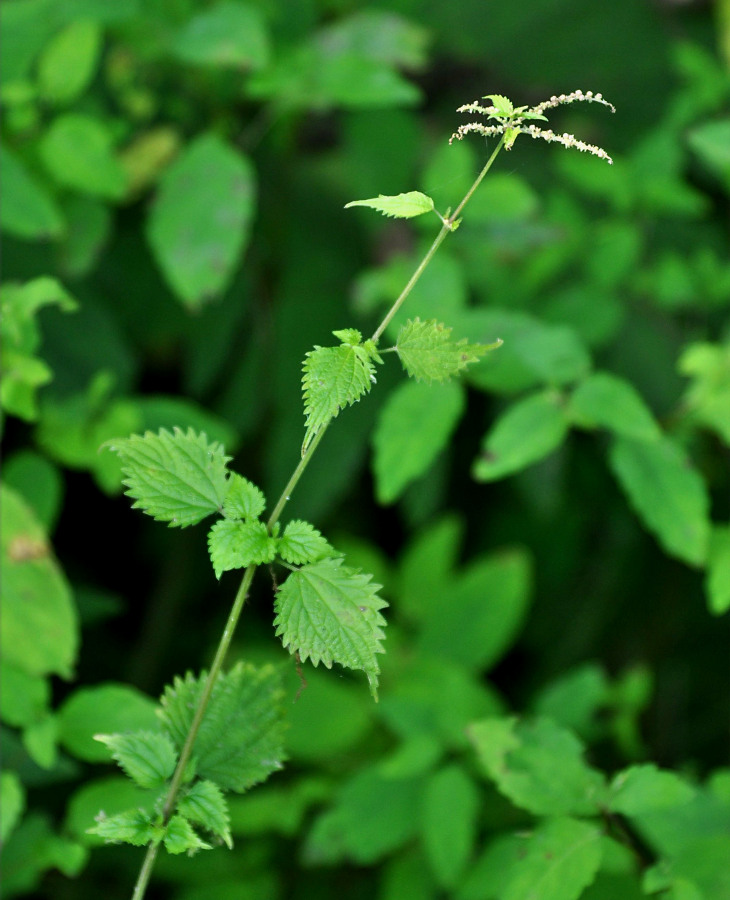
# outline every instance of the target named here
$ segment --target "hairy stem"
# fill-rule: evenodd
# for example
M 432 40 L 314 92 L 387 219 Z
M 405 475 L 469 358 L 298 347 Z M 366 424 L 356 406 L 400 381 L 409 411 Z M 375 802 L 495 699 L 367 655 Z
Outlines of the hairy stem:
M 165 799 L 163 810 L 163 821 L 166 825 L 174 811 L 176 802 L 193 749 L 196 738 L 207 708 L 215 683 L 221 670 L 247 597 L 257 566 L 253 563 L 245 571 L 228 618 L 211 666 Z M 406 285 L 372 336 L 373 342 L 377 342 L 416 284 L 445 238 L 453 229 L 454 224 L 467 203 L 489 170 L 504 144 L 504 135 L 472 185 L 452 215 L 445 219 L 441 229 Z M 267 522 L 267 528 L 270 532 L 279 518 L 322 439 L 329 423 L 325 423 L 317 433 L 290 477 Z M 159 843 L 149 845 L 134 891 L 132 900 L 142 900 L 153 868 Z

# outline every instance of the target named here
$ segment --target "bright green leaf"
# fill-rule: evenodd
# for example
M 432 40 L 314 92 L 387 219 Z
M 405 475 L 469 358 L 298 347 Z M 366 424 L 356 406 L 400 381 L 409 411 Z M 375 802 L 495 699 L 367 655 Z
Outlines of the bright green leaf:
M 71 22 L 55 35 L 45 48 L 38 62 L 38 86 L 41 97 L 51 103 L 62 104 L 71 102 L 82 94 L 93 78 L 97 65 L 102 44 L 102 33 L 98 24 L 90 20 L 80 19 Z
M 160 788 L 172 774 L 175 768 L 177 757 L 173 743 L 167 735 L 149 731 L 140 731 L 131 733 L 110 735 L 96 734 L 95 739 L 107 747 L 115 760 L 127 775 L 139 786 L 145 788 Z
M 270 56 L 269 42 L 262 16 L 256 6 L 237 0 L 225 0 L 199 12 L 190 19 L 173 41 L 173 51 L 178 58 L 186 62 L 223 67 L 259 69 L 265 66 Z
M 0 662 L 0 683 L 4 687 L 0 693 L 0 717 L 4 723 L 16 728 L 22 728 L 45 717 L 49 709 L 50 693 L 50 684 L 47 678 L 29 673 L 17 665 L 11 663 L 3 658 Z
M 610 467 L 645 527 L 655 535 L 666 552 L 692 565 L 700 565 L 706 560 L 710 527 L 708 518 L 709 500 L 706 487 L 698 471 L 688 463 L 686 456 L 670 438 L 647 442 L 620 437 L 614 441 L 609 454 Z
M 730 609 L 730 526 L 715 526 L 712 530 L 710 536 L 705 586 L 710 612 L 716 615 L 720 615 Z
M 516 718 L 491 718 L 479 721 L 469 727 L 469 734 L 484 774 L 494 781 L 499 790 L 519 807 L 538 815 L 595 815 L 600 811 L 605 789 L 603 776 L 584 762 L 582 744 L 573 734 L 550 720 L 541 718 L 519 722 Z
M 338 347 L 317 347 L 306 353 L 303 368 L 304 375 L 302 380 L 306 429 L 302 450 L 303 455 L 320 429 L 339 414 L 341 409 L 358 401 L 364 394 L 369 392 L 375 379 L 375 366 L 362 348 L 341 343 Z
M 265 508 L 265 497 L 259 488 L 239 474 L 231 473 L 229 480 L 228 487 L 223 507 L 223 513 L 229 519 L 239 519 L 250 520 L 257 519 Z
M 25 808 L 25 791 L 17 773 L 6 769 L 0 775 L 0 803 L 3 812 L 0 821 L 0 840 L 4 844 L 20 818 Z
M 189 821 L 179 814 L 172 817 L 166 828 L 163 840 L 166 850 L 172 854 L 186 853 L 193 856 L 200 849 L 212 849 L 211 845 L 207 844 L 197 835 Z
M 422 813 L 422 835 L 429 862 L 440 886 L 445 890 L 453 890 L 459 881 L 471 855 L 476 837 L 477 819 L 480 803 L 479 793 L 471 778 L 458 765 L 450 765 L 433 774 L 429 779 L 425 789 Z
M 265 524 L 257 520 L 246 522 L 221 519 L 211 527 L 208 537 L 208 550 L 217 579 L 224 571 L 245 568 L 252 564 L 262 564 L 271 562 L 276 555 L 277 543 L 269 534 Z
M 380 195 L 376 198 L 353 201 L 346 204 L 345 208 L 357 207 L 359 206 L 372 208 L 387 216 L 397 218 L 411 218 L 431 211 L 435 208 L 432 198 L 418 191 L 413 191 L 392 196 Z
M 40 523 L 48 532 L 52 532 L 61 510 L 64 488 L 64 480 L 58 468 L 44 456 L 32 449 L 23 449 L 12 454 L 4 460 L 3 472 L 5 483 L 22 495 L 32 508 Z
M 446 327 L 435 319 L 422 322 L 418 317 L 405 324 L 398 335 L 396 350 L 403 366 L 410 377 L 430 382 L 447 380 L 476 361 L 488 351 L 500 346 L 501 341 L 488 345 L 469 345 L 466 338 L 456 341 L 450 339 L 452 329 Z
M 373 463 L 378 501 L 383 504 L 391 503 L 401 495 L 406 486 L 427 472 L 449 441 L 464 411 L 465 403 L 463 387 L 456 383 L 429 385 L 407 381 L 392 392 L 381 411 L 373 436 L 374 454 Z
M 587 886 L 593 882 L 601 862 L 601 829 L 592 824 L 568 818 L 554 818 L 541 823 L 524 841 L 519 860 L 511 870 L 507 886 L 499 900 L 578 900 Z
M 108 751 L 92 736 L 97 733 L 111 733 L 144 730 L 154 730 L 158 724 L 153 700 L 132 686 L 122 684 L 107 683 L 75 690 L 62 704 L 58 712 L 59 740 L 65 749 L 74 756 L 88 762 L 108 762 Z
M 561 445 L 568 431 L 568 419 L 559 399 L 550 391 L 532 395 L 516 402 L 499 417 L 485 437 L 482 450 L 473 467 L 473 477 L 479 481 L 492 481 L 524 469 L 553 452 Z
M 643 813 L 669 809 L 689 802 L 695 795 L 695 791 L 691 785 L 674 772 L 660 770 L 653 764 L 644 764 L 630 767 L 617 774 L 611 783 L 608 801 L 611 810 L 629 816 L 635 816 Z
M 204 434 L 196 434 L 191 428 L 186 434 L 177 428 L 173 435 L 162 428 L 158 434 L 133 435 L 129 438 L 113 441 L 110 448 L 120 456 L 127 489 L 125 493 L 135 500 L 132 508 L 139 508 L 157 520 L 169 522 L 171 526 L 184 527 L 194 524 L 211 514 L 222 510 L 228 487 L 226 465 L 230 458 L 224 455 L 223 448 L 216 443 L 209 443 Z
M 227 420 L 211 411 L 192 399 L 173 395 L 146 394 L 133 400 L 141 420 L 139 431 L 158 431 L 162 428 L 171 432 L 178 428 L 186 433 L 191 427 L 195 432 L 204 433 L 210 442 L 216 442 L 230 450 L 234 450 L 239 441 L 239 437 L 236 431 Z
M 63 573 L 54 558 L 46 535 L 29 507 L 16 492 L 3 485 L 0 489 L 0 539 L 2 543 L 3 601 L 0 631 L 2 654 L 5 661 L 32 675 L 57 674 L 69 678 L 76 658 L 78 642 L 78 622 L 70 588 Z
M 315 562 L 333 554 L 333 549 L 329 543 L 318 530 L 309 523 L 301 520 L 293 520 L 287 524 L 279 541 L 277 551 L 281 558 L 292 564 L 299 565 Z
M 42 769 L 51 770 L 56 766 L 58 759 L 58 723 L 56 717 L 51 714 L 30 724 L 23 732 L 23 744 L 31 759 Z
M 99 836 L 109 843 L 128 843 L 134 846 L 143 846 L 160 839 L 162 828 L 155 823 L 154 815 L 144 809 L 139 808 L 128 810 L 108 817 L 102 810 L 97 817 L 95 825 L 88 829 L 89 833 Z
M 204 828 L 222 839 L 228 847 L 232 849 L 232 842 L 227 804 L 223 793 L 217 785 L 210 781 L 197 781 L 182 797 L 178 802 L 177 808 L 181 815 L 191 822 Z
M 321 661 L 329 668 L 336 662 L 349 668 L 360 669 L 366 673 L 373 696 L 377 698 L 378 672 L 377 654 L 382 652 L 384 618 L 378 611 L 388 605 L 378 595 L 379 585 L 371 583 L 371 577 L 344 566 L 342 559 L 326 559 L 306 566 L 291 574 L 277 593 L 275 601 L 276 618 L 274 624 L 284 646 L 303 661 L 310 657 L 315 667 Z
M 428 610 L 419 638 L 419 648 L 424 655 L 448 659 L 472 669 L 483 670 L 495 665 L 509 648 L 519 632 L 527 614 L 532 579 L 530 558 L 524 550 L 513 549 L 494 553 L 478 559 L 451 577 L 440 589 L 440 603 Z
M 98 837 L 90 838 L 87 830 L 92 826 L 101 810 L 107 818 L 132 809 L 145 808 L 153 796 L 150 791 L 138 787 L 128 778 L 120 773 L 87 781 L 73 793 L 67 808 L 64 830 L 87 845 L 96 846 L 103 842 Z M 104 758 L 108 763 L 108 751 L 97 741 L 97 747 L 104 752 Z
M 208 299 L 221 293 L 229 286 L 247 240 L 255 208 L 255 179 L 253 167 L 247 158 L 213 133 L 206 133 L 195 138 L 163 176 L 148 222 L 147 236 L 154 255 L 170 287 L 187 308 L 197 309 Z
M 197 774 L 218 784 L 222 789 L 243 792 L 282 767 L 284 723 L 282 702 L 283 694 L 279 676 L 271 666 L 258 668 L 240 663 L 217 679 L 194 746 L 193 755 L 197 763 Z M 167 687 L 161 700 L 163 724 L 179 748 L 183 745 L 206 680 L 206 672 L 196 678 L 189 672 L 185 679 L 175 678 L 173 685 Z
M 89 115 L 74 112 L 61 115 L 53 121 L 39 144 L 40 156 L 47 170 L 60 185 L 83 193 L 101 197 L 112 201 L 122 199 L 127 187 L 127 177 L 115 152 L 112 134 L 104 122 Z
M 3 143 L 0 147 L 0 167 L 3 173 L 3 201 L 0 207 L 0 223 L 3 231 L 25 240 L 43 240 L 60 236 L 65 227 L 62 216 L 54 201 L 43 185 L 27 169 L 24 163 Z
M 490 95 L 484 95 L 483 99 L 491 99 L 492 105 L 500 116 L 511 116 L 514 111 L 513 103 L 505 95 L 494 94 Z
M 653 440 L 659 438 L 661 434 L 658 424 L 639 394 L 629 382 L 609 373 L 597 372 L 590 375 L 578 385 L 571 397 L 568 409 L 568 415 L 577 426 L 589 428 L 604 427 L 618 435 L 639 440 Z

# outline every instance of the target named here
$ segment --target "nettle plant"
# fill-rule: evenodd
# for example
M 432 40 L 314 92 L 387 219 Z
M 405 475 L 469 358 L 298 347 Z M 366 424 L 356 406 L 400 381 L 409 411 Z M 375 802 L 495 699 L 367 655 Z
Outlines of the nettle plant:
M 301 519 L 281 523 L 286 504 L 335 417 L 369 393 L 377 381 L 377 371 L 389 354 L 396 354 L 408 377 L 428 383 L 447 382 L 502 344 L 499 338 L 486 345 L 452 337 L 452 329 L 437 320 L 408 319 L 391 348 L 379 345 L 383 333 L 425 271 L 444 239 L 458 228 L 462 212 L 502 149 L 511 149 L 520 133 L 584 151 L 612 163 L 610 157 L 600 148 L 542 127 L 546 110 L 582 100 L 614 108 L 598 94 L 578 92 L 554 97 L 532 108 L 516 107 L 502 95 L 487 95 L 490 105 L 470 102 L 458 111 L 478 114 L 484 118 L 461 126 L 450 140 L 461 139 L 470 132 L 500 138 L 495 149 L 456 209 L 440 213 L 429 196 L 417 191 L 350 202 L 347 207 L 366 206 L 392 217 L 409 218 L 434 212 L 442 225 L 426 254 L 371 337 L 366 340 L 356 328 L 333 331 L 338 345 L 316 346 L 306 354 L 302 367 L 305 428 L 300 461 L 266 519 L 266 498 L 256 485 L 231 469 L 223 447 L 191 429 L 134 435 L 105 445 L 120 457 L 127 494 L 135 507 L 172 527 L 185 528 L 213 515 L 218 517 L 208 532 L 208 547 L 214 574 L 243 569 L 242 579 L 209 671 L 177 677 L 161 694 L 158 730 L 97 736 L 128 777 L 149 795 L 148 803 L 112 816 L 100 812 L 90 832 L 110 841 L 148 847 L 133 896 L 143 897 L 161 845 L 170 853 L 194 853 L 221 843 L 232 846 L 225 793 L 246 791 L 282 767 L 284 756 L 284 692 L 276 668 L 239 662 L 225 672 L 223 666 L 255 573 L 260 566 L 275 567 L 275 630 L 285 648 L 301 663 L 338 665 L 365 672 L 373 699 L 378 700 L 378 655 L 384 652 L 385 602 L 371 576 L 351 567 L 314 525 Z

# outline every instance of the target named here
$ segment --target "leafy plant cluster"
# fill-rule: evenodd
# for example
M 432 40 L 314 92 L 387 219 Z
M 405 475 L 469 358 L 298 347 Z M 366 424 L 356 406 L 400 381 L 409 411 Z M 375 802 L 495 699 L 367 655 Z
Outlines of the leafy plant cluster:
M 341 896 L 458 900 L 721 900 L 729 895 L 730 786 L 726 767 L 727 615 L 730 604 L 727 62 L 714 50 L 706 12 L 671 12 L 673 33 L 661 27 L 657 10 L 621 0 L 612 12 L 620 26 L 565 0 L 553 25 L 524 10 L 493 9 L 487 31 L 478 0 L 453 8 L 398 1 L 386 11 L 320 3 L 11 0 L 2 6 L 2 887 L 8 896 L 128 896 L 142 862 L 142 850 L 103 846 L 107 841 L 146 847 L 157 890 L 174 898 Z M 479 85 L 518 84 L 534 104 L 517 107 L 501 93 L 461 106 L 462 124 L 449 147 L 456 109 Z M 606 103 L 600 95 L 559 93 L 589 78 L 615 102 L 618 115 L 581 117 L 579 100 Z M 306 662 L 364 671 L 378 704 L 342 669 L 326 673 Z M 475 174 L 501 141 L 499 163 L 470 196 Z M 114 498 L 124 489 L 147 516 L 134 523 Z M 246 571 L 216 654 L 236 570 Z M 186 527 L 214 515 L 206 546 L 198 530 Z M 382 363 L 395 352 L 409 379 Z

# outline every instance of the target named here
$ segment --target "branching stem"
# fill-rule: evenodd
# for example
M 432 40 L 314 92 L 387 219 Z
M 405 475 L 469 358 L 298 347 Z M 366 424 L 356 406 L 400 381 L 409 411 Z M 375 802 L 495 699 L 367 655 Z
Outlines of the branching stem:
M 205 714 L 215 683 L 222 668 L 250 589 L 257 565 L 253 563 L 245 570 L 202 692 L 165 799 L 163 810 L 163 825 L 168 823 L 174 811 L 177 799 L 201 724 Z M 420 278 L 446 236 L 454 230 L 453 226 L 467 203 L 493 164 L 505 141 L 504 135 L 472 185 L 453 213 L 443 220 L 442 228 L 404 288 L 372 336 L 373 343 L 377 342 Z M 293 472 L 275 506 L 267 523 L 267 529 L 271 532 L 320 443 L 329 424 L 325 423 L 319 430 Z M 159 842 L 149 844 L 133 893 L 132 900 L 143 900 L 159 848 Z

